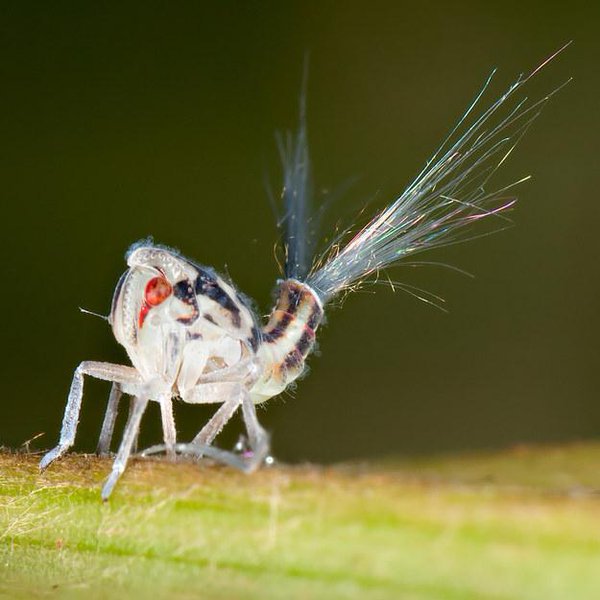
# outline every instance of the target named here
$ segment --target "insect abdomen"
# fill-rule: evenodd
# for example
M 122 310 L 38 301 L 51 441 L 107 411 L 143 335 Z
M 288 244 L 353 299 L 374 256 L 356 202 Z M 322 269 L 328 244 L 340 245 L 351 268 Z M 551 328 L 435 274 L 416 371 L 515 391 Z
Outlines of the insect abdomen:
M 262 333 L 262 341 L 258 354 L 263 365 L 263 375 L 252 390 L 256 402 L 260 402 L 280 393 L 303 372 L 306 358 L 313 348 L 315 343 L 316 331 L 323 318 L 322 304 L 311 287 L 292 278 L 281 282 L 276 304 Z

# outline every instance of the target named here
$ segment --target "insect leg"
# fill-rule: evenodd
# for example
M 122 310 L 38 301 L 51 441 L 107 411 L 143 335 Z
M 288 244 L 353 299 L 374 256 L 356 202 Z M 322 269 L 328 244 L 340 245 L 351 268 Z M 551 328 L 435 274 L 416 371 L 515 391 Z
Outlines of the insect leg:
M 77 367 L 73 378 L 63 419 L 59 442 L 57 446 L 44 455 L 39 466 L 42 471 L 49 466 L 52 462 L 63 454 L 73 445 L 77 428 L 83 393 L 83 376 L 88 375 L 100 379 L 122 384 L 126 386 L 125 391 L 130 392 L 141 385 L 142 379 L 136 370 L 130 367 L 106 363 L 90 361 L 84 361 Z
M 118 405 L 122 395 L 122 391 L 118 383 L 113 383 L 108 401 L 107 408 L 104 418 L 98 444 L 96 453 L 101 456 L 106 456 L 109 452 L 116 419 L 118 411 Z
M 252 452 L 252 456 L 244 464 L 242 470 L 249 473 L 255 471 L 263 462 L 268 456 L 270 449 L 270 444 L 269 435 L 259 423 L 256 413 L 256 407 L 249 394 L 245 389 L 242 405 L 243 416 Z
M 234 384 L 230 395 L 213 416 L 193 439 L 190 445 L 210 445 L 226 424 L 231 418 L 241 403 L 241 395 L 243 391 L 240 384 Z
M 228 382 L 254 381 L 256 377 L 256 373 L 258 368 L 254 358 L 247 358 L 231 366 L 227 367 L 211 372 L 202 374 L 196 382 L 196 386 L 199 384 Z
M 255 471 L 264 461 L 270 451 L 269 436 L 258 421 L 255 406 L 248 391 L 239 384 L 236 395 L 232 395 L 223 404 L 211 419 L 189 444 L 176 444 L 176 450 L 181 453 L 194 456 L 198 458 L 205 456 L 239 469 L 247 473 Z M 212 441 L 231 417 L 240 404 L 242 405 L 243 416 L 250 444 L 251 455 L 247 458 L 241 456 L 236 453 L 225 451 L 211 446 Z M 204 392 L 206 386 L 197 386 L 194 391 L 198 392 L 195 402 L 199 401 L 198 395 Z M 163 446 L 156 446 L 146 450 L 145 454 L 163 450 Z M 223 392 L 227 389 L 224 382 L 218 386 Z M 230 392 L 234 394 L 233 387 Z
M 102 489 L 102 499 L 107 500 L 111 494 L 114 487 L 120 477 L 124 471 L 128 460 L 131 453 L 132 447 L 140 427 L 141 419 L 148 403 L 148 398 L 135 397 L 132 410 L 129 417 L 119 449 L 110 474 Z
M 193 445 L 195 449 L 202 445 L 209 445 L 214 439 L 233 415 L 241 403 L 241 397 L 242 385 L 237 382 L 216 382 L 212 383 L 199 384 L 183 396 L 184 402 L 195 404 L 203 404 L 222 403 L 222 405 L 194 439 L 191 444 L 176 444 L 175 448 L 178 452 L 189 453 L 181 450 Z M 165 444 L 156 445 L 146 449 L 142 453 L 142 457 L 162 452 L 167 449 L 167 439 L 165 435 Z M 203 453 L 196 450 L 196 454 L 200 457 Z
M 176 456 L 175 452 L 176 436 L 176 430 L 173 412 L 172 398 L 169 396 L 162 396 L 160 399 L 160 406 L 163 430 L 163 434 L 166 454 L 170 460 L 175 460 Z
M 101 456 L 105 456 L 109 454 L 110 447 L 116 419 L 118 412 L 118 405 L 123 393 L 120 383 L 114 383 L 112 388 L 107 407 L 97 448 L 97 454 Z M 132 396 L 129 405 L 129 416 L 132 412 L 134 407 L 134 400 Z M 138 432 L 133 443 L 133 451 L 135 452 L 137 448 L 137 442 Z
M 129 403 L 128 420 L 130 419 L 135 409 L 136 397 L 137 396 L 132 396 Z M 132 451 L 135 452 L 137 451 L 139 432 L 139 428 L 138 431 L 136 431 L 132 445 Z
M 247 458 L 236 453 L 225 451 L 210 445 L 211 437 L 201 437 L 210 424 L 210 421 L 190 444 L 177 444 L 177 450 L 183 454 L 195 455 L 199 458 L 205 456 L 239 469 L 247 474 L 256 470 L 263 462 L 268 455 L 270 448 L 269 437 L 258 421 L 255 406 L 248 391 L 242 387 L 241 392 L 241 400 L 243 415 L 249 439 L 251 455 Z

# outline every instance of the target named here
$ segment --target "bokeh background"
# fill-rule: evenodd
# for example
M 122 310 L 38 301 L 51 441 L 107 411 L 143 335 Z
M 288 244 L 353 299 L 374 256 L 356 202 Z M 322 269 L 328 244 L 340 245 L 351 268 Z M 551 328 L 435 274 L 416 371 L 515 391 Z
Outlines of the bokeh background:
M 492 68 L 500 68 L 491 98 L 571 38 L 575 43 L 529 85 L 531 97 L 540 97 L 572 76 L 575 80 L 555 97 L 504 169 L 500 180 L 507 183 L 529 173 L 535 177 L 521 188 L 514 229 L 422 257 L 458 266 L 477 275 L 473 280 L 436 267 L 395 270 L 394 278 L 440 293 L 447 301 L 449 315 L 385 287 L 350 297 L 341 310 L 332 311 L 320 337 L 320 355 L 311 360 L 311 372 L 294 393 L 271 401 L 260 416 L 273 435 L 275 454 L 281 459 L 323 461 L 461 450 L 600 437 L 600 404 L 597 391 L 599 174 L 599 13 L 592 3 L 303 2 L 57 3 L 3 3 L 0 12 L 1 131 L 0 182 L 3 227 L 2 396 L 0 403 L 0 444 L 15 448 L 42 431 L 33 448 L 55 444 L 73 369 L 83 359 L 127 362 L 105 321 L 78 312 L 78 306 L 107 314 L 114 285 L 124 268 L 123 253 L 132 242 L 149 235 L 195 259 L 223 271 L 267 313 L 277 270 L 272 251 L 278 236 L 264 187 L 265 172 L 275 184 L 279 172 L 273 131 L 295 126 L 303 57 L 310 50 L 309 135 L 318 185 L 330 189 L 356 176 L 357 182 L 326 216 L 325 228 L 350 219 L 369 198 L 374 211 L 401 192 L 464 110 Z M 109 386 L 93 380 L 87 384 L 77 448 L 90 451 L 95 447 Z M 190 438 L 209 414 L 201 407 L 177 407 L 180 439 Z M 146 415 L 143 441 L 155 440 L 160 428 L 157 409 Z M 223 435 L 224 446 L 234 442 L 241 425 L 236 421 Z

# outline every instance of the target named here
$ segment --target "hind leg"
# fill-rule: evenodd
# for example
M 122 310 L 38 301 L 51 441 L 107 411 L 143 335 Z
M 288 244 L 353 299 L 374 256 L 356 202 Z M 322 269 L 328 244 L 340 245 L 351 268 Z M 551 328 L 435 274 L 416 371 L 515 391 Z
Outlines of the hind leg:
M 241 403 L 241 384 L 236 382 L 201 383 L 185 394 L 183 398 L 187 403 L 198 404 L 222 404 L 213 416 L 194 439 L 196 446 L 209 446 L 233 415 Z M 146 456 L 167 450 L 167 439 L 164 444 L 156 445 L 146 449 L 142 452 L 142 456 Z M 174 444 L 175 450 L 180 453 L 183 447 L 189 446 L 189 444 Z
M 213 416 L 189 444 L 176 444 L 175 449 L 178 453 L 198 458 L 209 457 L 221 462 L 235 467 L 245 472 L 252 472 L 262 464 L 269 452 L 269 437 L 258 421 L 255 406 L 246 388 L 241 383 L 225 382 L 198 384 L 184 399 L 186 402 L 202 404 L 221 402 L 221 406 Z M 249 456 L 241 456 L 237 453 L 225 451 L 211 446 L 213 441 L 240 406 L 249 440 L 250 450 Z M 145 456 L 164 451 L 165 445 L 158 445 L 147 449 L 141 454 Z
M 239 469 L 247 473 L 255 471 L 266 459 L 270 450 L 269 436 L 259 422 L 256 413 L 256 408 L 246 388 L 241 388 L 236 408 L 241 404 L 243 417 L 249 441 L 249 451 L 241 455 L 237 453 L 225 451 L 210 445 L 215 436 L 213 431 L 220 426 L 219 410 L 215 415 L 188 445 L 182 445 L 177 449 L 181 453 L 199 457 L 206 456 Z M 221 408 L 225 408 L 225 404 Z

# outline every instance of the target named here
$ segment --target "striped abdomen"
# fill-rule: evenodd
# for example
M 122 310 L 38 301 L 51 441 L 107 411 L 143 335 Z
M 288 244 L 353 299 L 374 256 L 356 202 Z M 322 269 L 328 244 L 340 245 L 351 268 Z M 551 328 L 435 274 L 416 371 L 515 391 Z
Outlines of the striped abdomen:
M 313 348 L 317 329 L 323 318 L 323 310 L 322 305 L 315 292 L 307 285 L 291 278 L 281 283 L 276 304 L 262 333 L 262 342 L 258 351 L 258 355 L 263 365 L 263 375 L 253 388 L 252 393 L 256 402 L 261 402 L 280 393 L 303 372 L 306 358 Z

